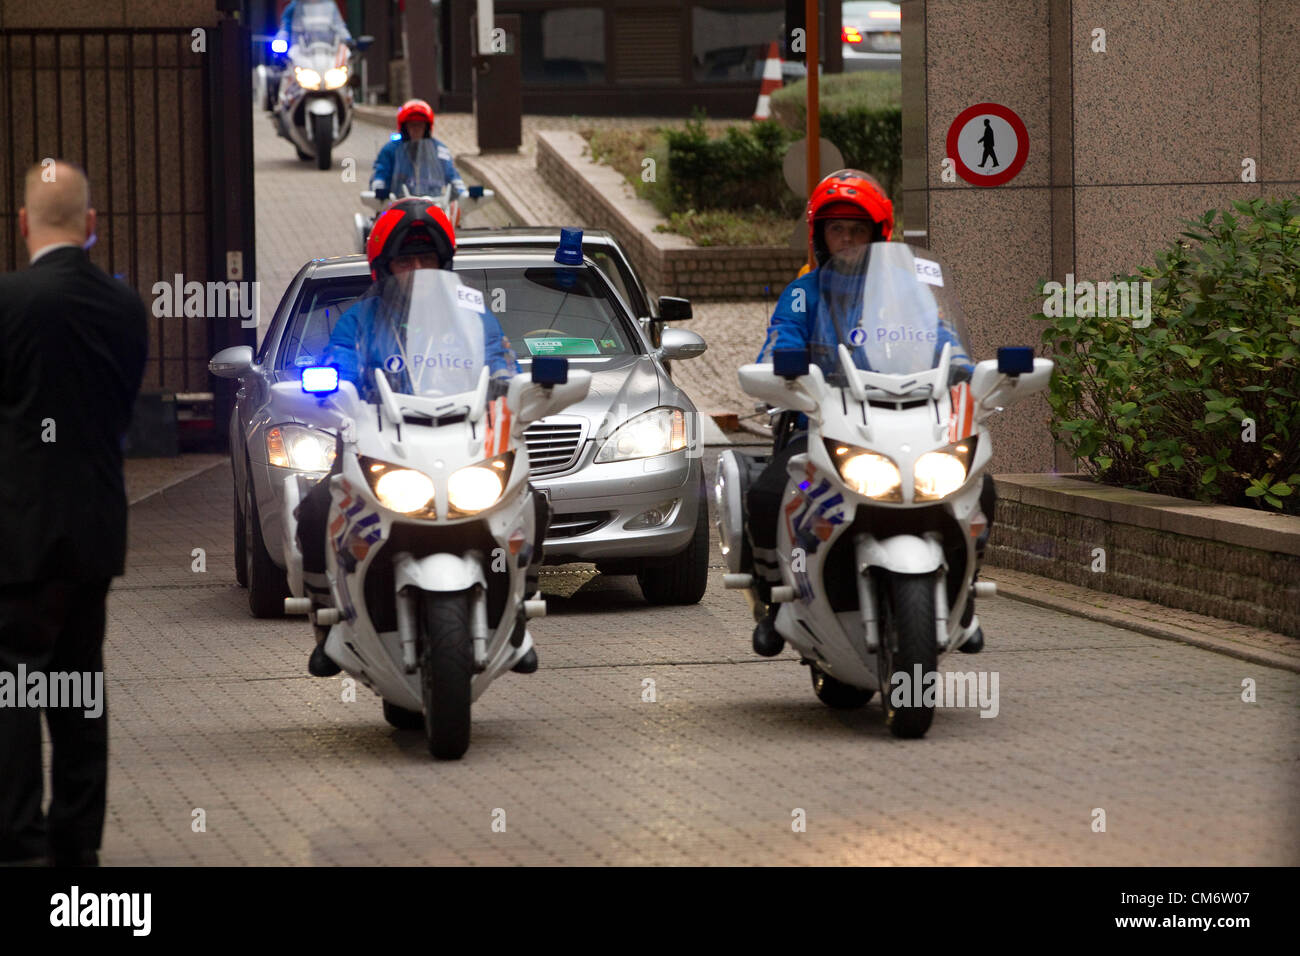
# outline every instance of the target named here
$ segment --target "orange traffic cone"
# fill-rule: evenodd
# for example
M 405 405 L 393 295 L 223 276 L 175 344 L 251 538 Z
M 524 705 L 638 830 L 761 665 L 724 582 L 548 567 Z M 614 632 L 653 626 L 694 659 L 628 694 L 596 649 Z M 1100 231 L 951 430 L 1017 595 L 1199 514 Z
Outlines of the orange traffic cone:
M 752 119 L 756 121 L 768 119 L 771 115 L 770 100 L 771 93 L 782 87 L 782 75 L 781 62 L 777 43 L 773 42 L 769 44 L 768 53 L 764 65 L 760 89 L 755 112 Z

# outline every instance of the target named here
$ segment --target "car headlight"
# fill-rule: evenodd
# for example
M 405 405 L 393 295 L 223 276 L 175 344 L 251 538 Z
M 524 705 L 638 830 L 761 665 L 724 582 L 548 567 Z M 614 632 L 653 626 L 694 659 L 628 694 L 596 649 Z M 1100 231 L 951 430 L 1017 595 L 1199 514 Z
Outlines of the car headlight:
M 681 409 L 664 407 L 654 409 L 633 417 L 615 430 L 605 441 L 595 459 L 595 463 L 601 463 L 650 457 L 680 450 L 686 447 L 685 415 Z
M 286 467 L 305 472 L 325 472 L 331 468 L 335 455 L 335 435 L 298 425 L 286 424 L 273 427 L 266 432 L 268 463 L 274 466 Z
M 914 499 L 919 500 L 936 500 L 946 497 L 962 487 L 966 480 L 975 445 L 973 437 L 940 450 L 932 451 L 920 456 L 914 467 Z
M 453 512 L 466 515 L 480 512 L 496 503 L 500 498 L 505 488 L 513 454 L 509 453 L 486 461 L 459 469 L 451 475 L 448 481 L 448 502 Z
M 302 67 L 295 67 L 295 78 L 298 84 L 303 88 L 309 90 L 319 90 L 321 85 L 321 76 L 316 70 Z
M 348 79 L 348 71 L 346 67 L 335 67 L 326 71 L 323 78 L 325 88 L 329 90 L 337 89 L 345 84 Z
M 895 462 L 890 458 L 849 445 L 825 440 L 827 451 L 841 476 L 853 491 L 864 496 L 883 501 L 902 501 L 901 474 Z

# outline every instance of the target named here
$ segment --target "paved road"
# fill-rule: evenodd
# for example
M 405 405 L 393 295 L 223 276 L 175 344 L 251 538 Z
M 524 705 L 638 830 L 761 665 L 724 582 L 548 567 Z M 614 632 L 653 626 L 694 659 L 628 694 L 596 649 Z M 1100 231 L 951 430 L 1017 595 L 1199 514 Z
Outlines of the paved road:
M 750 654 L 744 601 L 721 587 L 718 567 L 700 606 L 648 609 L 631 578 L 597 578 L 568 600 L 551 598 L 549 616 L 535 623 L 543 668 L 497 681 L 475 707 L 472 748 L 460 763 L 433 763 L 420 733 L 395 731 L 383 722 L 378 699 L 365 689 L 346 703 L 341 679 L 312 679 L 304 671 L 312 636 L 302 620 L 253 621 L 231 571 L 231 481 L 218 467 L 133 507 L 129 571 L 112 593 L 106 654 L 112 741 L 109 810 L 104 859 L 107 864 L 725 863 L 880 864 L 1300 864 L 1297 810 L 1300 677 L 1005 600 L 987 601 L 981 611 L 990 639 L 983 655 L 943 659 L 954 668 L 999 672 L 999 714 L 986 720 L 974 709 L 940 711 L 926 740 L 906 742 L 891 738 L 874 703 L 860 712 L 833 712 L 814 699 L 806 670 L 790 655 L 768 661 Z M 1241 702 L 1241 681 L 1256 680 L 1258 702 Z M 1090 829 L 1094 807 L 1107 811 L 1106 833 Z M 193 572 L 193 548 L 205 549 L 206 572 Z M 206 832 L 192 831 L 195 809 L 203 809 Z M 806 832 L 791 829 L 796 809 L 806 814 Z M 654 681 L 655 702 L 642 700 L 646 679 Z
M 859 712 L 831 712 L 813 697 L 807 672 L 791 654 L 765 661 L 749 652 L 750 621 L 741 596 L 722 590 L 718 566 L 698 607 L 649 609 L 630 578 L 595 578 L 569 599 L 551 598 L 550 616 L 535 623 L 542 668 L 533 675 L 506 675 L 475 706 L 472 748 L 460 763 L 434 763 L 419 733 L 388 728 L 370 691 L 344 701 L 343 681 L 306 676 L 310 631 L 303 621 L 253 621 L 233 576 L 230 472 L 219 466 L 132 507 L 129 571 L 112 592 L 106 654 L 112 745 L 108 822 L 103 857 L 106 864 L 557 864 L 1300 864 L 1299 676 L 1003 599 L 981 604 L 989 645 L 981 656 L 944 658 L 949 667 L 998 673 L 1000 711 L 990 720 L 974 709 L 940 711 L 926 740 L 905 742 L 891 738 L 874 703 Z M 311 255 L 347 251 L 357 185 L 297 162 L 286 144 L 258 135 L 259 258 L 263 282 L 283 282 Z M 348 146 L 367 161 L 372 154 L 360 125 Z M 1245 678 L 1256 681 L 1257 702 L 1240 700 Z M 1104 834 L 1091 828 L 1098 808 L 1107 814 Z M 206 570 L 195 571 L 195 548 L 203 549 Z

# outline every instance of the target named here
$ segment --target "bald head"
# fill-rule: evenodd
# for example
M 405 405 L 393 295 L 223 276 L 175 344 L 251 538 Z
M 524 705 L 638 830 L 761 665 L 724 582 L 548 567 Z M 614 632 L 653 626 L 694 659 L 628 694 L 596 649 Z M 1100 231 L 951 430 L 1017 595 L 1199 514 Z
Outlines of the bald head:
M 95 214 L 89 207 L 89 185 L 85 175 L 77 165 L 61 161 L 33 165 L 28 171 L 25 180 L 24 205 L 19 214 L 20 228 L 28 246 L 29 255 L 34 255 L 48 245 L 69 242 L 81 244 L 94 232 Z

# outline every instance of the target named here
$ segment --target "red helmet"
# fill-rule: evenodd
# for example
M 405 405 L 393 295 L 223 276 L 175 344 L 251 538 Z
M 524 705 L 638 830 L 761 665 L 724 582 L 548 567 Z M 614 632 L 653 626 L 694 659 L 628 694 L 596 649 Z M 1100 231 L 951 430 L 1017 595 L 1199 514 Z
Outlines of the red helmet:
M 892 203 L 878 182 L 868 174 L 857 170 L 843 169 L 830 174 L 817 185 L 807 205 L 807 217 L 809 228 L 809 240 L 819 267 L 829 256 L 822 234 L 823 229 L 817 225 L 831 219 L 866 219 L 875 224 L 873 241 L 888 241 L 892 235 L 894 220 Z
M 454 228 L 443 211 L 426 200 L 412 197 L 397 201 L 376 221 L 368 239 L 366 250 L 371 269 L 372 278 L 376 280 L 391 275 L 391 261 L 398 256 L 433 253 L 437 255 L 442 268 L 449 268 L 455 251 Z
M 419 99 L 411 99 L 402 105 L 397 114 L 397 131 L 405 135 L 404 125 L 412 119 L 424 119 L 428 124 L 431 136 L 435 118 L 433 110 L 426 101 Z

